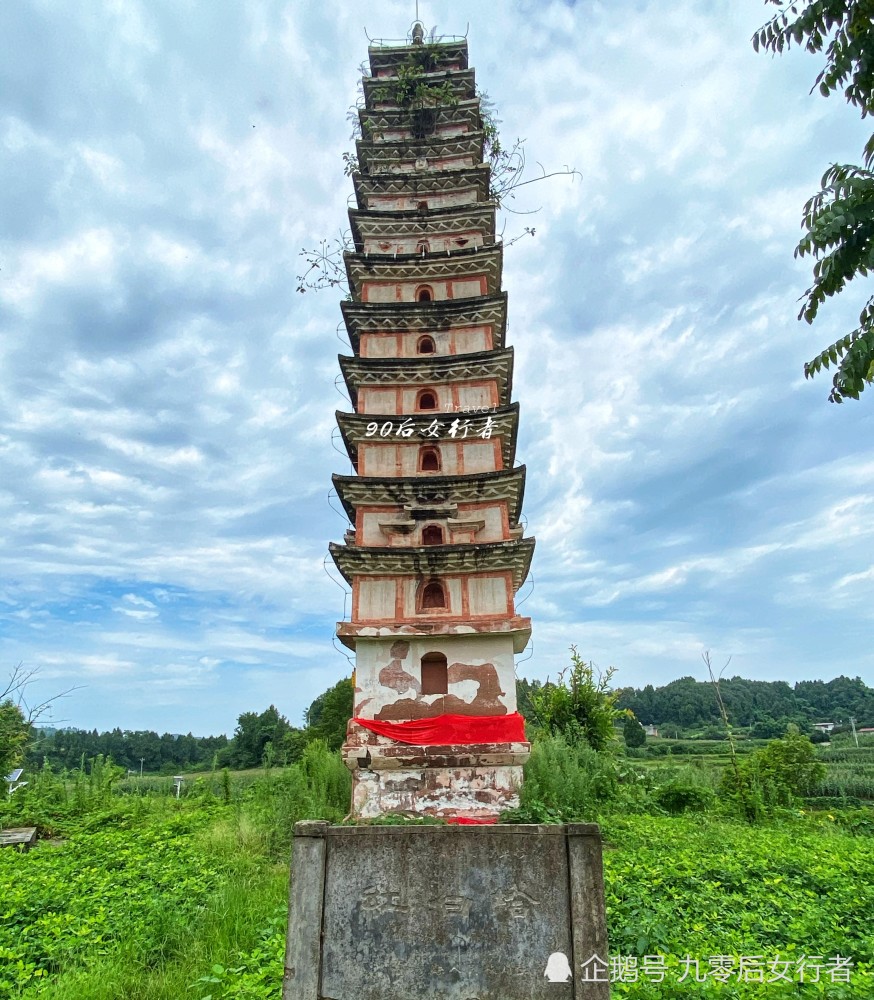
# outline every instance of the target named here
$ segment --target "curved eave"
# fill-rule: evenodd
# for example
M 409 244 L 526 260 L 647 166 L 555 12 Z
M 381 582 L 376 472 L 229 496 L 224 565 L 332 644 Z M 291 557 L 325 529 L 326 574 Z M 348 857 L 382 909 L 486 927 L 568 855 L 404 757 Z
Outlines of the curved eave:
M 361 334 L 367 332 L 402 332 L 411 331 L 432 332 L 443 329 L 485 323 L 493 323 L 494 339 L 497 347 L 502 348 L 505 340 L 507 304 L 507 292 L 502 292 L 493 296 L 480 296 L 426 303 L 413 302 L 365 303 L 349 300 L 341 302 L 341 310 L 353 351 L 358 354 Z
M 357 410 L 359 389 L 364 386 L 427 385 L 494 379 L 497 383 L 500 407 L 508 406 L 511 397 L 514 354 L 512 347 L 501 350 L 451 355 L 422 355 L 411 358 L 363 358 L 337 355 L 350 399 Z M 379 419 L 379 413 L 372 418 Z
M 490 201 L 489 187 L 490 167 L 486 162 L 473 167 L 455 168 L 439 171 L 429 171 L 405 174 L 363 175 L 359 173 L 352 174 L 355 195 L 359 207 L 367 209 L 366 200 L 374 196 L 389 196 L 425 198 L 432 194 L 474 187 L 478 202 Z
M 334 543 L 329 543 L 329 551 L 339 571 L 350 586 L 356 576 L 410 576 L 418 578 L 449 575 L 508 571 L 512 572 L 514 591 L 518 591 L 528 575 L 535 546 L 535 539 L 531 537 L 509 541 L 474 544 L 413 547 L 393 547 L 351 546 Z
M 419 496 L 445 496 L 450 503 L 466 503 L 493 500 L 505 500 L 508 505 L 508 515 L 512 524 L 518 523 L 524 497 L 526 467 L 523 465 L 497 472 L 450 476 L 382 477 L 345 476 L 336 473 L 332 477 L 333 485 L 350 521 L 354 524 L 357 508 L 369 505 L 397 504 L 401 506 L 415 502 Z
M 411 213 L 407 211 L 366 210 L 350 209 L 348 213 L 353 242 L 358 252 L 363 252 L 364 240 L 368 237 L 387 236 L 397 238 L 409 237 L 450 236 L 456 233 L 478 228 L 490 238 L 487 242 L 495 243 L 495 228 L 496 202 L 488 201 L 465 206 L 452 206 L 431 209 L 426 213 Z
M 363 173 L 373 175 L 381 172 L 380 168 L 401 161 L 424 157 L 430 161 L 444 158 L 468 155 L 476 162 L 483 162 L 485 135 L 482 130 L 474 130 L 450 137 L 434 134 L 423 139 L 409 137 L 379 141 L 362 139 L 356 141 L 356 154 Z M 435 162 L 432 169 L 442 169 Z
M 486 247 L 469 247 L 423 254 L 414 253 L 391 256 L 384 254 L 371 254 L 344 252 L 344 263 L 350 288 L 355 298 L 360 298 L 363 285 L 366 281 L 390 282 L 397 281 L 433 282 L 486 276 L 489 295 L 500 291 L 502 280 L 503 244 L 497 243 Z
M 490 417 L 492 421 L 491 439 L 500 438 L 502 458 L 504 469 L 512 468 L 516 446 L 519 412 L 519 403 L 513 403 L 492 413 L 470 417 L 456 412 L 448 413 L 427 412 L 404 415 L 347 413 L 340 411 L 334 412 L 343 442 L 351 461 L 357 464 L 359 443 L 401 444 L 406 441 L 437 444 L 479 440 L 479 434 L 475 428 Z M 409 417 L 412 422 L 413 432 L 406 438 L 393 435 L 388 437 L 365 436 L 367 425 L 373 423 L 382 424 L 386 422 L 399 423 Z M 475 426 L 468 438 L 452 437 L 445 432 L 438 438 L 428 435 L 425 429 L 435 420 L 448 429 L 455 419 L 470 419 Z

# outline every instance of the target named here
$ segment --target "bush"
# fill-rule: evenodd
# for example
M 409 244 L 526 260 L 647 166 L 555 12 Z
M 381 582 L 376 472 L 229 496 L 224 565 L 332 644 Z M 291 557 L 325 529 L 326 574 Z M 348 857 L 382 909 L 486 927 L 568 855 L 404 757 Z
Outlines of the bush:
M 808 738 L 800 734 L 795 726 L 791 726 L 785 737 L 770 742 L 764 747 L 755 751 L 740 763 L 736 771 L 730 767 L 724 772 L 721 789 L 727 799 L 752 822 L 777 809 L 794 806 L 799 797 L 810 793 L 819 786 L 826 774 L 826 767 L 816 759 L 816 751 Z
M 298 763 L 277 773 L 270 773 L 254 782 L 249 791 L 245 810 L 266 841 L 268 854 L 277 857 L 288 857 L 295 823 L 307 819 L 322 819 L 338 823 L 349 813 L 351 798 L 351 774 L 338 754 L 330 751 L 322 740 L 314 740 L 307 747 Z
M 713 790 L 703 785 L 687 784 L 680 782 L 671 782 L 656 789 L 653 795 L 655 802 L 668 813 L 678 814 L 690 811 L 705 811 L 713 805 L 715 798 Z
M 609 683 L 615 671 L 612 667 L 601 675 L 593 663 L 587 663 L 577 652 L 576 647 L 571 646 L 571 665 L 560 672 L 555 683 L 548 681 L 539 689 L 531 692 L 530 697 L 538 726 L 554 736 L 561 736 L 566 743 L 573 746 L 586 745 L 597 751 L 604 751 L 616 742 L 614 723 L 621 713 L 614 707 L 619 693 L 610 690 Z
M 646 742 L 646 734 L 644 729 L 633 714 L 629 714 L 625 721 L 623 729 L 623 734 L 626 747 L 634 749 L 645 746 Z
M 600 807 L 618 795 L 619 780 L 614 759 L 583 745 L 572 746 L 560 735 L 541 734 L 533 745 L 531 755 L 525 765 L 523 783 L 520 794 L 520 809 L 503 814 L 502 822 L 544 822 L 591 821 Z

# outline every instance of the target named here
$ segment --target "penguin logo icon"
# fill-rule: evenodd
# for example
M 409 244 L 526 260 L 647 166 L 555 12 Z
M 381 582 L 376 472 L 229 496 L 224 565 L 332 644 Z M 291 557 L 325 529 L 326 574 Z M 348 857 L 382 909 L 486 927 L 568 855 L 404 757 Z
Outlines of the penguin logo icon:
M 549 982 L 562 983 L 568 982 L 572 980 L 572 973 L 567 956 L 563 953 L 559 952 L 555 952 L 549 956 L 544 974 Z

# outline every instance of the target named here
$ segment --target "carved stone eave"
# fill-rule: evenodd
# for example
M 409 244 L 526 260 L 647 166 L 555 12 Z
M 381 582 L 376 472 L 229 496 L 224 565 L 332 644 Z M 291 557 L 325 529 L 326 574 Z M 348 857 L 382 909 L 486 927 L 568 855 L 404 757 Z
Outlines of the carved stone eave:
M 413 282 L 424 283 L 483 276 L 487 278 L 487 293 L 494 296 L 501 288 L 503 253 L 503 244 L 498 243 L 483 247 L 470 247 L 422 254 L 413 253 L 396 255 L 355 253 L 345 252 L 343 256 L 350 288 L 354 298 L 361 299 L 364 282 Z
M 508 636 L 512 640 L 514 652 L 521 653 L 527 646 L 531 633 L 531 618 L 519 616 L 513 617 L 457 620 L 434 620 L 416 622 L 404 621 L 372 623 L 337 622 L 336 634 L 342 644 L 353 651 L 358 641 L 391 641 L 401 638 L 433 638 L 441 636 L 472 636 L 481 635 L 489 638 L 502 635 Z
M 505 339 L 507 304 L 507 293 L 502 291 L 499 295 L 474 297 L 436 302 L 416 302 L 366 303 L 347 301 L 341 302 L 341 309 L 353 351 L 358 355 L 360 348 L 360 335 L 364 333 L 413 331 L 427 333 L 474 325 L 488 325 L 492 327 L 495 346 L 503 349 Z
M 493 500 L 507 502 L 509 518 L 512 524 L 518 523 L 524 494 L 526 467 L 521 465 L 515 468 L 489 473 L 453 476 L 428 475 L 427 479 L 421 476 L 392 478 L 333 475 L 332 479 L 334 487 L 350 521 L 354 523 L 357 509 L 361 507 L 395 505 L 404 508 L 418 504 L 420 497 L 440 498 L 440 502 L 455 504 L 474 503 Z
M 407 197 L 417 201 L 427 201 L 430 195 L 473 189 L 475 202 L 489 201 L 490 166 L 484 162 L 471 168 L 452 169 L 436 172 L 366 176 L 356 173 L 352 175 L 356 199 L 359 208 L 369 210 L 369 199 L 375 196 Z
M 435 420 L 445 428 L 449 428 L 455 419 L 472 419 L 476 422 L 491 419 L 491 439 L 501 439 L 502 462 L 505 469 L 512 468 L 515 455 L 519 412 L 519 403 L 513 403 L 491 413 L 474 418 L 457 413 L 439 413 L 431 411 L 409 415 L 411 432 L 407 438 L 394 436 L 366 436 L 367 425 L 375 422 L 379 424 L 390 422 L 397 424 L 408 418 L 404 415 L 398 416 L 350 413 L 336 411 L 335 415 L 344 445 L 352 462 L 357 463 L 359 444 L 364 443 L 402 444 L 405 440 L 418 443 L 459 443 L 466 438 L 444 435 L 438 439 L 428 434 L 426 428 Z M 480 437 L 475 429 L 466 440 L 472 441 Z M 420 482 L 429 477 L 423 476 Z
M 496 382 L 500 407 L 509 405 L 512 383 L 514 353 L 512 347 L 503 350 L 452 355 L 424 355 L 404 359 L 362 358 L 339 355 L 338 359 L 351 402 L 358 409 L 358 394 L 361 388 L 371 386 L 413 386 L 491 380 Z
M 407 547 L 377 546 L 351 546 L 331 542 L 328 549 L 339 571 L 350 585 L 356 576 L 407 576 L 425 578 L 455 574 L 470 574 L 505 571 L 512 573 L 514 591 L 518 591 L 528 574 L 535 546 L 535 538 L 527 538 L 499 542 Z
M 399 66 L 422 52 L 422 46 L 410 44 L 395 46 L 368 46 L 368 58 L 372 76 L 378 78 L 380 73 L 387 70 L 396 73 Z M 429 50 L 434 53 L 438 63 L 438 71 L 447 63 L 457 63 L 462 70 L 468 68 L 468 46 L 466 40 L 445 42 L 428 42 Z
M 422 81 L 440 88 L 446 81 L 450 84 L 453 95 L 457 100 L 470 100 L 476 97 L 475 70 L 469 67 L 462 70 L 441 70 L 422 74 Z M 374 110 L 377 103 L 398 106 L 393 94 L 395 80 L 391 78 L 363 77 L 362 82 L 366 110 Z M 386 101 L 377 101 L 377 97 L 383 88 L 387 89 L 390 95 Z
M 431 209 L 426 213 L 414 213 L 395 211 L 365 211 L 350 209 L 348 213 L 353 242 L 358 252 L 363 252 L 364 240 L 369 239 L 384 238 L 390 241 L 407 238 L 419 238 L 450 237 L 471 231 L 484 233 L 483 243 L 488 246 L 495 242 L 495 226 L 496 204 L 492 201 L 472 205 Z
M 410 128 L 411 110 L 396 108 L 371 109 L 359 108 L 358 113 L 362 135 L 370 135 L 375 141 L 379 141 L 380 133 L 403 131 Z M 447 106 L 435 109 L 435 127 L 438 131 L 448 125 L 470 131 L 480 130 L 482 126 L 479 99 L 473 98 L 466 101 L 461 101 L 454 107 Z
M 428 161 L 428 169 L 437 170 L 445 169 L 436 161 L 460 157 L 470 157 L 472 163 L 483 162 L 485 136 L 483 130 L 475 130 L 462 135 L 449 137 L 433 135 L 423 139 L 405 138 L 379 141 L 360 139 L 356 141 L 356 154 L 362 173 L 372 175 L 386 173 L 396 174 L 403 171 L 401 164 L 423 158 Z

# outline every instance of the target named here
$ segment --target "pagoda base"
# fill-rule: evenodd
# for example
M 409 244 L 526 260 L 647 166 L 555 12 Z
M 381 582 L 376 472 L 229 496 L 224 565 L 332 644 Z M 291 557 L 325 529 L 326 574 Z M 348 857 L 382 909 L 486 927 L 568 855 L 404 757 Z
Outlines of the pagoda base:
M 519 807 L 518 791 L 522 783 L 522 766 L 531 753 L 528 741 L 446 745 L 413 745 L 399 742 L 368 730 L 352 719 L 341 753 L 345 764 L 353 773 L 352 813 L 356 818 L 371 819 L 390 813 L 450 819 L 495 821 L 503 810 Z
M 384 770 L 356 768 L 353 775 L 352 813 L 358 819 L 373 819 L 388 814 L 398 814 L 480 822 L 496 822 L 501 812 L 519 806 L 518 790 L 522 782 L 522 765 L 495 765 L 436 767 L 421 765 L 417 767 L 393 768 Z M 419 751 L 434 749 L 419 747 Z

